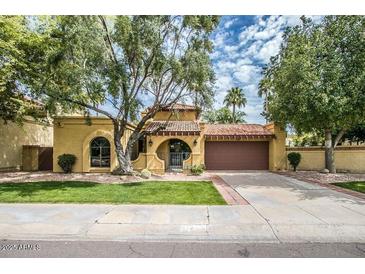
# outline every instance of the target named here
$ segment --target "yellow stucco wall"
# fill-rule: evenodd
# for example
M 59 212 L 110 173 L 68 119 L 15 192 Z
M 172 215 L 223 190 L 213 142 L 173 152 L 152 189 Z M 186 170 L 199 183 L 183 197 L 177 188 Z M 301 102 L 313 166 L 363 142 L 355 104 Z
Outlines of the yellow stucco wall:
M 158 157 L 159 158 L 164 161 L 165 165 L 165 169 L 169 167 L 169 152 L 170 148 L 169 145 L 169 141 L 167 140 L 161 144 L 158 148 L 156 152 Z
M 73 169 L 74 172 L 110 172 L 117 166 L 117 162 L 113 140 L 113 127 L 111 121 L 107 118 L 92 118 L 92 125 L 86 125 L 84 117 L 57 117 L 54 123 L 54 151 L 53 164 L 55 172 L 62 172 L 57 163 L 58 156 L 64 153 L 70 153 L 76 155 L 77 159 Z M 199 165 L 204 164 L 204 159 L 205 139 L 204 135 L 205 129 L 205 123 L 200 123 L 201 135 L 169 135 L 147 136 L 147 140 L 146 153 L 140 153 L 137 159 L 132 162 L 134 169 L 140 171 L 146 168 L 154 173 L 163 174 L 168 167 L 169 160 L 167 155 L 169 150 L 168 140 L 173 139 L 178 139 L 183 141 L 188 144 L 191 150 L 191 155 L 183 164 L 184 171 L 188 171 L 192 165 Z M 286 169 L 286 163 L 285 138 L 286 132 L 275 125 L 272 124 L 265 127 L 275 134 L 275 138 L 268 139 L 263 138 L 235 140 L 238 141 L 269 141 L 269 166 L 271 170 Z M 108 139 L 111 145 L 111 168 L 90 168 L 90 150 L 89 145 L 92 139 L 98 136 L 102 136 Z M 129 130 L 122 140 L 124 146 L 131 131 Z M 225 138 L 216 141 L 227 141 Z M 162 116 L 157 119 L 162 119 Z
M 73 172 L 111 172 L 117 165 L 117 159 L 115 153 L 115 148 L 113 140 L 113 126 L 111 121 L 109 118 L 97 117 L 92 118 L 91 125 L 86 125 L 84 117 L 59 117 L 54 119 L 54 139 L 53 162 L 53 172 L 62 172 L 62 169 L 57 165 L 58 156 L 65 153 L 74 154 L 77 158 L 76 162 L 73 168 Z M 90 143 L 94 138 L 99 136 L 104 137 L 109 140 L 111 147 L 111 166 L 107 168 L 98 168 L 90 167 Z M 128 129 L 126 133 L 121 140 L 124 147 L 127 139 L 131 131 Z
M 335 150 L 334 154 L 336 169 L 347 170 L 351 172 L 365 173 L 365 146 L 360 146 L 356 147 L 354 146 L 351 148 L 343 148 L 339 147 Z M 319 147 L 313 147 L 311 148 L 306 148 L 300 149 L 290 148 L 287 152 L 287 154 L 293 151 L 301 153 L 301 161 L 298 167 L 298 170 L 321 170 L 325 168 L 325 155 L 324 150 Z M 291 169 L 288 160 L 287 162 L 287 169 Z
M 265 125 L 265 128 L 275 134 L 275 137 L 270 141 L 269 146 L 269 170 L 273 171 L 286 169 L 286 150 L 285 148 L 286 134 L 285 130 L 278 125 L 273 123 L 272 123 Z
M 41 146 L 50 147 L 53 145 L 53 127 L 44 125 L 33 121 L 29 118 L 24 122 L 23 127 L 11 122 L 7 124 L 0 123 L 0 170 L 13 170 L 18 168 L 22 169 L 22 145 L 37 145 Z
M 153 119 L 153 120 L 160 121 L 164 121 L 170 119 L 168 120 L 175 121 L 177 120 L 182 121 L 192 121 L 197 120 L 197 112 L 195 111 L 181 111 L 172 113 L 167 111 L 163 111 L 156 113 L 156 114 Z

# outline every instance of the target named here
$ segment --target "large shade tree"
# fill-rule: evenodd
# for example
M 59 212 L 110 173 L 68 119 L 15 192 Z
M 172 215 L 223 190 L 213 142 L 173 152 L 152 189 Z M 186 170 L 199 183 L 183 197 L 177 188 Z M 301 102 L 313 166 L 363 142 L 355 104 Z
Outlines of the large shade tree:
M 297 132 L 309 132 L 322 131 L 325 137 L 325 165 L 332 173 L 336 172 L 334 161 L 333 152 L 345 132 L 365 120 L 365 16 L 325 16 L 319 24 L 315 24 L 306 18 L 302 16 L 302 24 L 288 29 L 285 33 L 279 54 L 271 59 L 270 63 L 263 72 L 264 76 L 260 84 L 261 94 L 267 95 L 267 119 L 294 127 Z
M 34 83 L 37 73 L 37 63 L 42 57 L 44 52 L 40 50 L 42 41 L 41 36 L 29 30 L 26 23 L 26 18 L 22 16 L 0 16 L 0 119 L 6 123 L 9 121 L 18 123 L 22 123 L 26 116 L 32 116 L 37 119 L 44 118 L 39 104 L 31 100 L 20 87 Z
M 162 109 L 192 98 L 201 106 L 211 97 L 214 75 L 209 55 L 213 47 L 208 37 L 218 24 L 219 18 L 215 16 L 118 16 L 114 17 L 94 16 L 54 16 L 56 17 L 38 18 L 31 24 L 31 28 L 43 38 L 44 60 L 38 63 L 41 71 L 37 76 L 38 81 L 27 88 L 46 104 L 48 110 L 54 112 L 61 109 L 65 111 L 81 110 L 91 114 L 96 113 L 109 117 L 114 127 L 114 144 L 119 165 L 114 173 L 127 174 L 132 173 L 131 154 L 134 145 L 144 133 L 143 129 L 146 122 Z M 121 139 L 126 133 L 127 124 L 135 121 L 135 127 L 129 137 L 126 146 L 122 146 Z M 139 111 L 145 108 L 144 116 L 138 116 Z
M 245 107 L 247 100 L 245 96 L 244 92 L 241 88 L 237 87 L 235 87 L 228 90 L 227 94 L 224 99 L 224 102 L 225 106 L 229 107 L 232 106 L 233 122 L 234 123 L 238 122 L 237 121 L 236 112 L 236 107 L 239 108 Z

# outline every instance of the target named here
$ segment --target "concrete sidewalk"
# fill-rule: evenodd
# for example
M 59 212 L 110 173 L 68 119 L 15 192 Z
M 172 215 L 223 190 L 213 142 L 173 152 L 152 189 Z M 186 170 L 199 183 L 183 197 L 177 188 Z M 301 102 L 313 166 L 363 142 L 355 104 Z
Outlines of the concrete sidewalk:
M 0 239 L 79 240 L 119 240 L 123 241 L 137 240 L 152 241 L 167 240 L 184 241 L 188 240 L 197 241 L 228 241 L 252 243 L 305 242 L 365 242 L 365 216 L 355 212 L 347 216 L 342 212 L 341 221 L 334 217 L 324 220 L 309 212 L 299 215 L 284 207 L 280 208 L 275 207 L 271 209 L 267 207 L 262 212 L 250 205 L 230 206 L 186 206 L 164 205 L 98 205 L 22 204 L 0 204 Z M 273 218 L 277 209 L 281 211 L 280 217 Z

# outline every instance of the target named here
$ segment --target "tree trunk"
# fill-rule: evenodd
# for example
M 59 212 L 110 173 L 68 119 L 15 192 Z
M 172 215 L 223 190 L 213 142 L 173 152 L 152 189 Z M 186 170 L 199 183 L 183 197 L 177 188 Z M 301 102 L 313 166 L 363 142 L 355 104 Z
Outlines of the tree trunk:
M 236 123 L 235 108 L 235 104 L 233 104 L 233 113 L 232 111 L 233 115 L 233 123 Z
M 332 134 L 332 131 L 328 129 L 326 130 L 325 131 L 325 165 L 326 169 L 328 169 L 330 173 L 336 173 L 336 171 L 333 154 Z
M 119 124 L 115 123 L 114 124 L 114 140 L 115 150 L 118 162 L 118 166 L 114 169 L 112 173 L 116 175 L 131 175 L 133 174 L 133 170 L 132 163 L 131 163 L 129 150 L 126 149 L 123 153 L 123 148 L 121 143 L 121 139 L 123 135 L 124 129 Z

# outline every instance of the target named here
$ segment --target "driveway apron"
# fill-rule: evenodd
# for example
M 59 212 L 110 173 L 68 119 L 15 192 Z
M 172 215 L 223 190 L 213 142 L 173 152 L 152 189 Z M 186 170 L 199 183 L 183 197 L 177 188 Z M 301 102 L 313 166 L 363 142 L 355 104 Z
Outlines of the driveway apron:
M 282 241 L 288 242 L 295 241 L 353 241 L 365 239 L 365 202 L 358 198 L 319 186 L 269 172 L 223 172 L 217 174 L 236 190 L 242 197 L 246 199 L 259 215 L 263 217 L 272 228 L 278 238 Z

